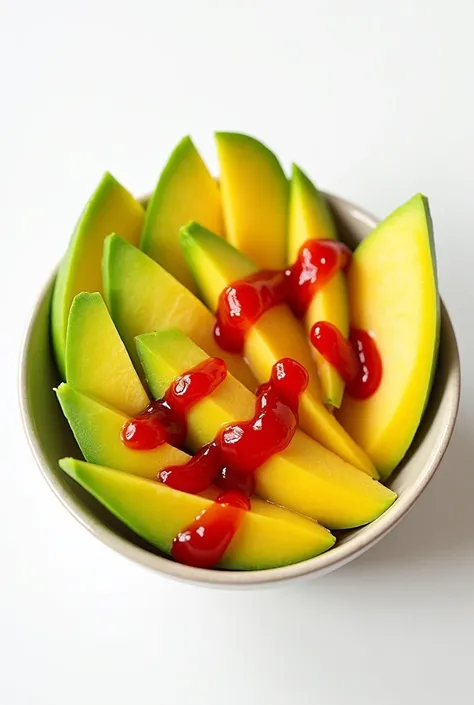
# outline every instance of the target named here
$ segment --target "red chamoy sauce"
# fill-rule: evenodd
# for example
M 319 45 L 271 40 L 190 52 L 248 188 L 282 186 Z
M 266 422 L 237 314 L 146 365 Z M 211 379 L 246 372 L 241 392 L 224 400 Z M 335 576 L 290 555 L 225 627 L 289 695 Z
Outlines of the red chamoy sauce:
M 273 455 L 283 450 L 288 446 L 296 431 L 298 423 L 297 411 L 299 398 L 308 385 L 308 373 L 300 364 L 288 357 L 276 363 L 273 367 L 270 381 L 259 388 L 254 416 L 250 420 L 227 425 L 221 429 L 213 442 L 202 448 L 200 452 L 183 465 L 165 468 L 158 474 L 158 479 L 169 486 L 182 491 L 194 493 L 203 491 L 213 483 L 225 490 L 236 490 L 247 495 L 253 494 L 255 481 L 255 470 L 262 465 Z
M 382 361 L 374 338 L 366 331 L 358 329 L 351 329 L 349 340 L 344 337 L 337 327 L 328 322 L 322 321 L 316 323 L 311 330 L 310 337 L 311 342 L 316 349 L 339 373 L 345 382 L 347 393 L 354 398 L 362 400 L 370 397 L 377 391 L 382 379 Z
M 242 489 L 246 477 L 254 480 L 255 471 L 273 455 L 282 451 L 290 444 L 298 425 L 298 415 L 297 411 L 299 398 L 308 385 L 308 373 L 300 364 L 289 358 L 284 358 L 273 366 L 270 381 L 259 388 L 254 416 L 248 421 L 228 425 L 220 431 L 215 441 L 220 449 L 223 462 L 223 469 L 214 482 L 227 490 L 235 487 Z
M 375 341 L 372 335 L 367 331 L 358 329 L 352 329 L 350 333 L 350 342 L 358 360 L 358 372 L 355 378 L 348 383 L 347 388 L 348 393 L 354 398 L 363 400 L 369 398 L 376 392 L 380 385 L 383 373 L 382 360 Z
M 158 480 L 171 487 L 190 493 L 197 493 L 205 490 L 213 483 L 225 491 L 211 507 L 203 512 L 193 523 L 178 534 L 173 543 L 172 556 L 179 562 L 196 567 L 211 568 L 219 562 L 238 528 L 242 517 L 242 510 L 250 509 L 249 495 L 253 494 L 255 483 L 255 470 L 262 465 L 274 454 L 282 451 L 288 446 L 296 431 L 298 423 L 298 404 L 300 396 L 308 385 L 308 373 L 300 364 L 290 358 L 285 358 L 274 364 L 270 380 L 258 390 L 255 413 L 251 420 L 227 425 L 220 430 L 213 442 L 202 448 L 200 452 L 183 465 L 165 468 L 158 474 Z
M 187 434 L 186 417 L 192 407 L 202 399 L 211 394 L 225 379 L 227 372 L 225 362 L 219 358 L 209 358 L 200 363 L 184 374 L 175 379 L 165 394 L 163 398 L 154 402 L 140 415 L 124 424 L 121 431 L 121 441 L 129 448 L 136 450 L 151 450 L 166 442 L 177 447 L 183 446 Z
M 262 271 L 253 274 L 226 287 L 219 297 L 214 334 L 216 341 L 225 350 L 238 353 L 243 351 L 246 333 L 267 310 L 280 304 L 287 303 L 298 317 L 303 317 L 315 293 L 327 283 L 339 270 L 348 267 L 352 252 L 342 243 L 330 240 L 309 240 L 300 248 L 296 263 L 286 270 Z
M 221 494 L 210 508 L 205 510 L 187 527 L 175 537 L 171 552 L 174 559 L 181 563 L 201 568 L 211 568 L 220 561 L 239 527 L 245 511 L 250 510 L 250 500 L 244 495 L 236 491 L 230 491 Z
M 237 353 L 242 352 L 244 345 L 246 332 L 267 310 L 286 301 L 287 295 L 287 284 L 284 271 L 260 271 L 234 283 L 224 289 L 219 298 L 214 331 L 214 336 L 219 345 L 225 350 Z
M 296 316 L 303 317 L 307 310 L 316 292 L 323 288 L 339 270 L 347 268 L 351 259 L 351 250 L 344 244 L 338 241 L 312 239 L 305 242 L 300 249 L 295 263 L 285 272 L 289 282 L 288 289 L 288 302 Z
M 212 484 L 216 475 L 221 462 L 220 453 L 214 442 L 202 447 L 198 453 L 192 457 L 183 465 L 170 466 L 160 471 L 157 479 L 164 484 L 166 484 L 174 489 L 189 493 L 196 494 L 205 490 Z

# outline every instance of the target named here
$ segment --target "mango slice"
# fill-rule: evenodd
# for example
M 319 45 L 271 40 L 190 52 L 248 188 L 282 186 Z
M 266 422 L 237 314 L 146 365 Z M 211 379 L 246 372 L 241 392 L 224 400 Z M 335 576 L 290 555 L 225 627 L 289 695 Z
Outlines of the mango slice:
M 355 251 L 348 274 L 349 297 L 351 302 L 351 326 L 369 331 L 373 336 L 382 359 L 383 373 L 381 385 L 375 394 L 367 400 L 359 401 L 346 395 L 338 419 L 363 448 L 377 465 L 383 478 L 387 478 L 404 456 L 414 437 L 427 402 L 436 365 L 439 336 L 439 299 L 437 289 L 436 262 L 431 218 L 427 199 L 419 193 L 380 223 Z
M 337 234 L 334 222 L 324 197 L 298 167 L 294 164 L 290 190 L 290 206 L 288 252 L 288 264 L 293 264 L 302 245 L 309 239 L 337 240 Z M 313 298 L 304 318 L 304 325 L 308 333 L 317 321 L 327 321 L 336 326 L 347 339 L 349 332 L 349 303 L 344 272 L 338 272 Z M 344 390 L 344 383 L 338 372 L 324 357 L 311 347 L 312 353 L 316 361 L 322 392 L 323 401 L 326 405 L 340 408 Z
M 166 554 L 170 554 L 174 537 L 193 521 L 204 510 L 212 506 L 216 493 L 209 492 L 208 496 L 192 495 L 174 490 L 164 485 L 111 469 L 69 458 L 63 458 L 59 462 L 62 469 L 138 535 Z M 254 498 L 250 512 L 244 512 L 241 524 L 219 564 L 221 568 L 240 570 L 251 570 L 275 568 L 309 559 L 331 548 L 336 539 L 325 529 L 316 523 Z
M 115 324 L 128 350 L 132 360 L 137 361 L 134 339 L 137 335 L 176 326 L 188 335 L 212 356 L 221 356 L 226 362 L 230 370 L 250 389 L 255 389 L 256 381 L 249 368 L 239 356 L 224 353 L 214 341 L 213 330 L 215 319 L 206 307 L 198 299 L 163 268 L 142 252 L 114 234 L 107 238 L 104 245 L 103 272 L 105 298 Z
M 66 341 L 66 378 L 68 383 L 78 391 L 95 398 L 131 416 L 136 416 L 148 406 L 149 399 L 120 337 L 115 327 L 105 304 L 100 294 L 83 292 L 74 298 L 69 317 Z
M 275 155 L 266 147 L 254 138 L 238 133 L 219 132 L 215 134 L 220 166 L 220 181 L 227 239 L 236 247 L 253 259 L 261 269 L 278 269 L 285 266 L 288 214 L 288 181 Z M 207 227 L 206 223 L 197 217 L 192 217 Z
M 180 465 L 186 462 L 189 456 L 182 451 L 168 444 L 164 444 L 153 450 L 139 451 L 127 448 L 121 441 L 120 434 L 123 425 L 130 417 L 77 391 L 63 382 L 56 391 L 60 405 L 78 444 L 86 460 L 93 463 L 111 465 L 116 469 L 150 479 L 156 479 L 159 469 L 168 465 Z
M 82 213 L 71 238 L 68 249 L 59 269 L 53 294 L 51 319 L 53 345 L 59 370 L 64 379 L 65 373 L 65 355 L 66 335 L 69 310 L 75 295 L 83 291 L 94 292 L 102 292 L 101 258 L 104 238 L 112 232 L 117 232 L 128 241 L 138 244 L 144 220 L 144 211 L 140 203 L 110 174 L 106 173 Z
M 140 245 L 142 250 L 161 265 L 181 283 L 192 291 L 194 286 L 192 278 L 183 256 L 179 243 L 179 228 L 192 219 L 198 220 L 218 234 L 223 235 L 224 230 L 221 200 L 218 185 L 209 172 L 200 155 L 189 136 L 186 136 L 177 146 L 171 155 L 159 179 L 154 192 L 147 206 L 145 222 Z

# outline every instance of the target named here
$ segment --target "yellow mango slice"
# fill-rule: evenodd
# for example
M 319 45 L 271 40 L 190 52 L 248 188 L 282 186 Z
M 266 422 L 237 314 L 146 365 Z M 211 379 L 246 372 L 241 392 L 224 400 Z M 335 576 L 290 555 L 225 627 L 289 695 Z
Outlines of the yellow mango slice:
M 263 269 L 279 269 L 285 266 L 288 212 L 288 196 L 289 192 L 287 179 L 275 155 L 258 140 L 243 134 L 220 132 L 215 134 L 220 167 L 220 181 L 227 238 L 230 242 L 253 260 Z M 197 217 L 193 218 L 213 230 Z
M 82 486 L 135 533 L 166 554 L 170 554 L 174 538 L 204 510 L 212 506 L 216 493 L 211 491 L 204 496 L 183 493 L 156 482 L 70 458 L 63 458 L 59 462 L 62 469 Z M 309 559 L 331 548 L 336 539 L 325 529 L 316 523 L 255 498 L 251 500 L 251 511 L 243 512 L 241 524 L 217 567 L 238 570 L 254 570 L 275 568 Z
M 379 469 L 383 478 L 387 478 L 404 456 L 413 439 L 427 402 L 435 369 L 439 338 L 439 299 L 437 290 L 436 263 L 431 218 L 427 199 L 421 195 L 416 195 L 377 226 L 355 251 L 348 274 L 349 295 L 351 303 L 351 325 L 365 330 L 373 335 L 382 360 L 383 373 L 381 385 L 374 395 L 363 401 L 354 399 L 346 394 L 338 419 L 370 456 Z
M 290 207 L 288 249 L 288 264 L 294 263 L 303 244 L 308 240 L 337 240 L 337 234 L 334 222 L 324 197 L 298 167 L 294 164 L 290 190 Z M 313 298 L 304 317 L 305 330 L 309 333 L 315 323 L 319 321 L 326 321 L 334 324 L 347 339 L 349 331 L 349 303 L 344 272 L 338 272 Z M 336 369 L 319 353 L 311 346 L 311 350 L 316 362 L 321 385 L 323 402 L 327 405 L 339 408 L 341 404 L 344 390 L 344 382 Z
M 218 185 L 211 175 L 191 139 L 188 135 L 175 148 L 161 174 L 154 192 L 147 206 L 145 223 L 140 245 L 142 250 L 161 265 L 190 291 L 194 290 L 193 280 L 181 251 L 179 240 L 179 229 L 190 220 L 197 220 L 222 236 L 224 231 L 221 201 Z

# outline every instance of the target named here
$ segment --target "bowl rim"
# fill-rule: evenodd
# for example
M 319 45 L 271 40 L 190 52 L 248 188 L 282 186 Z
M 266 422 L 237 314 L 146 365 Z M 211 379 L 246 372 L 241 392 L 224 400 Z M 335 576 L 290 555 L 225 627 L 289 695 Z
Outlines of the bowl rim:
M 28 376 L 27 362 L 30 343 L 38 313 L 53 285 L 57 272 L 57 266 L 41 289 L 28 322 L 21 348 L 18 381 L 19 402 L 23 426 L 34 457 L 47 483 L 61 502 L 77 521 L 103 543 L 127 558 L 167 577 L 184 582 L 217 587 L 257 587 L 327 573 L 357 557 L 373 546 L 403 519 L 432 479 L 446 451 L 454 429 L 459 408 L 461 384 L 459 349 L 449 314 L 440 296 L 442 319 L 452 340 L 453 355 L 450 365 L 450 383 L 455 395 L 455 402 L 436 448 L 426 467 L 423 476 L 409 488 L 377 519 L 364 527 L 364 533 L 332 548 L 324 553 L 301 562 L 277 568 L 247 571 L 201 569 L 177 563 L 166 557 L 160 556 L 132 543 L 98 520 L 93 520 L 81 501 L 69 492 L 55 476 L 42 452 L 29 407 L 27 380 Z M 373 228 L 380 221 L 362 208 L 341 197 L 326 193 L 330 203 L 343 207 L 349 216 Z

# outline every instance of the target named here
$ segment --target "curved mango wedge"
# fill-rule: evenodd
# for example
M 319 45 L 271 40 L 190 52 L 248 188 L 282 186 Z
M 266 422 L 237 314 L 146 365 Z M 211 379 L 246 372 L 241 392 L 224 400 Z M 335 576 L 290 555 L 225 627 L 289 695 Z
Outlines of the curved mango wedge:
M 288 214 L 288 201 L 289 191 L 287 179 L 275 155 L 259 141 L 244 134 L 224 132 L 219 132 L 215 135 L 220 166 L 220 182 L 227 239 L 236 247 L 254 260 L 262 269 L 279 269 L 285 266 Z M 193 216 L 189 219 L 196 220 L 212 230 L 204 221 L 200 221 L 198 217 Z
M 349 294 L 351 303 L 351 325 L 372 332 L 382 360 L 383 374 L 379 389 L 368 399 L 359 401 L 346 394 L 338 418 L 377 465 L 383 478 L 387 478 L 408 450 L 419 424 L 428 399 L 435 370 L 439 338 L 439 299 L 437 290 L 436 263 L 431 220 L 427 198 L 418 194 L 377 226 L 355 251 L 348 275 Z
M 59 461 L 60 467 L 133 531 L 164 553 L 170 554 L 174 538 L 204 510 L 212 506 L 216 493 L 210 492 L 203 496 L 184 493 L 170 488 L 162 484 L 110 469 L 70 458 L 64 458 Z M 317 523 L 255 498 L 251 500 L 251 511 L 242 511 L 241 523 L 218 566 L 222 568 L 238 570 L 251 570 L 275 568 L 309 559 L 331 548 L 335 540 L 329 532 Z
M 214 317 L 203 303 L 162 267 L 138 249 L 115 234 L 105 240 L 103 260 L 103 273 L 105 298 L 113 319 L 133 361 L 137 363 L 136 347 L 134 341 L 135 336 L 173 326 L 178 327 L 211 355 L 218 355 L 225 360 L 230 370 L 250 389 L 256 389 L 256 381 L 248 366 L 238 355 L 228 354 L 220 350 L 213 337 Z
M 121 430 L 124 423 L 130 420 L 130 416 L 124 414 L 117 410 L 79 392 L 64 382 L 57 388 L 56 393 L 63 412 L 70 426 L 78 445 L 84 456 L 89 462 L 113 466 L 117 470 L 134 474 L 150 479 L 156 479 L 160 467 L 185 464 L 189 456 L 182 451 L 166 443 L 153 450 L 137 451 L 126 447 L 121 440 Z
M 288 265 L 294 263 L 303 244 L 310 239 L 337 240 L 336 228 L 324 197 L 298 167 L 294 164 L 290 190 L 290 207 L 288 249 Z M 315 294 L 304 317 L 305 328 L 308 333 L 317 321 L 327 321 L 336 326 L 347 339 L 349 331 L 349 303 L 345 276 L 344 272 L 337 272 L 322 289 Z M 311 345 L 311 350 L 316 362 L 321 385 L 323 402 L 329 406 L 340 408 L 344 390 L 344 382 L 337 370 L 319 353 Z
M 114 407 L 131 416 L 137 415 L 147 407 L 149 399 L 100 294 L 83 292 L 75 297 L 69 315 L 66 343 L 66 378 L 68 383 L 77 390 Z
M 193 280 L 185 261 L 179 243 L 179 228 L 192 219 L 197 220 L 220 235 L 224 235 L 224 228 L 220 193 L 218 185 L 211 175 L 191 139 L 188 135 L 175 148 L 161 174 L 153 194 L 147 206 L 145 222 L 140 244 L 142 250 L 161 265 L 180 282 L 192 292 L 194 287 Z
M 65 350 L 67 325 L 69 312 L 74 296 L 83 291 L 93 292 L 102 291 L 101 261 L 104 238 L 112 232 L 117 232 L 125 239 L 135 244 L 139 241 L 145 214 L 142 206 L 111 174 L 106 173 L 82 213 L 71 237 L 68 249 L 59 269 L 53 293 L 51 316 L 51 325 L 53 345 L 58 366 L 63 379 L 65 375 Z

